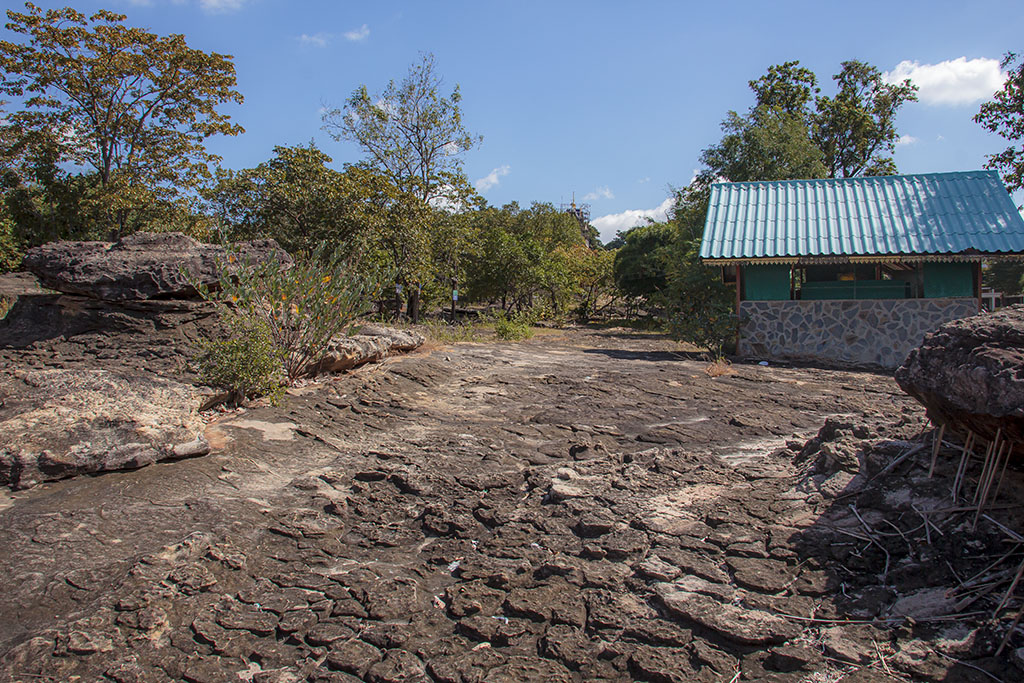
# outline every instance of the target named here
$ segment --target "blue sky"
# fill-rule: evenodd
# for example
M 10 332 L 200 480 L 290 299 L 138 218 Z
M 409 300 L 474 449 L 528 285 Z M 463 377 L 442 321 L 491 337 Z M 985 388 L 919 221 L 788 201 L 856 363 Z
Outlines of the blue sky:
M 490 203 L 586 200 L 604 239 L 665 209 L 669 188 L 690 182 L 701 150 L 720 139 L 719 125 L 728 110 L 746 111 L 753 99 L 747 84 L 773 64 L 795 59 L 816 72 L 827 94 L 841 61 L 860 58 L 889 73 L 910 75 L 921 87 L 921 102 L 906 105 L 897 122 L 904 139 L 896 153 L 897 166 L 904 173 L 974 170 L 1007 144 L 970 120 L 1000 82 L 996 63 L 1006 51 L 1024 51 L 1024 5 L 1020 2 L 636 2 L 349 2 L 316 0 L 109 0 L 69 3 L 87 14 L 101 7 L 128 14 L 128 23 L 162 34 L 183 33 L 193 48 L 233 55 L 245 104 L 227 110 L 248 132 L 238 137 L 213 140 L 209 146 L 231 169 L 253 166 L 269 158 L 275 145 L 315 142 L 340 165 L 361 158 L 357 146 L 333 141 L 321 130 L 320 109 L 325 105 L 339 105 L 360 83 L 379 91 L 391 79 L 400 80 L 422 52 L 432 52 L 447 86 L 461 85 L 465 123 L 471 132 L 485 136 L 482 145 L 465 155 L 465 171 Z M 70 4 L 36 0 L 44 9 Z

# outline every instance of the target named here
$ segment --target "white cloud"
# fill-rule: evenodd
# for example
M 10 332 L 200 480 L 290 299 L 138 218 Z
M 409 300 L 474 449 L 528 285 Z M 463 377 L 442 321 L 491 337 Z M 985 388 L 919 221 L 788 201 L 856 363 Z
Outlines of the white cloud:
M 303 33 L 299 38 L 299 41 L 302 45 L 317 48 L 323 48 L 327 46 L 332 38 L 331 34 L 324 33 L 308 34 Z
M 921 64 L 917 61 L 903 60 L 894 69 L 883 74 L 884 80 L 889 83 L 898 83 L 908 79 L 919 87 L 918 96 L 921 102 L 930 105 L 947 105 L 952 106 L 969 104 L 989 98 L 1004 85 L 1006 75 L 1000 71 L 1000 63 L 997 59 L 981 58 L 968 60 L 963 57 L 934 64 Z
M 224 13 L 240 10 L 246 0 L 199 0 L 199 5 L 203 11 L 211 14 L 220 13 Z
M 914 136 L 908 135 L 903 135 L 898 138 L 895 144 L 898 146 L 904 146 L 911 145 L 918 142 L 920 140 Z
M 639 184 L 645 184 L 651 180 L 650 176 L 645 176 L 645 177 L 638 179 L 637 182 Z
M 602 199 L 614 199 L 614 194 L 608 186 L 604 186 L 595 189 L 595 190 L 583 196 L 584 201 L 592 201 Z
M 494 169 L 487 175 L 475 181 L 474 184 L 478 192 L 484 192 L 499 184 L 500 178 L 510 174 L 510 165 L 503 165 Z
M 598 230 L 603 241 L 607 242 L 613 239 L 618 231 L 624 231 L 637 226 L 646 224 L 648 218 L 657 221 L 664 221 L 667 217 L 668 212 L 673 205 L 674 197 L 667 197 L 658 207 L 651 209 L 628 210 L 620 213 L 602 216 L 591 221 L 592 225 Z
M 345 39 L 351 41 L 364 41 L 370 34 L 370 30 L 367 24 L 363 24 L 359 29 L 346 32 L 343 34 Z

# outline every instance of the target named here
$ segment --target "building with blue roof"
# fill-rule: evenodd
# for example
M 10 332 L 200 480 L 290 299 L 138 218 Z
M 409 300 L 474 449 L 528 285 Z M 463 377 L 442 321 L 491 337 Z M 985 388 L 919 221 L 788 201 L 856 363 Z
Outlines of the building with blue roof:
M 700 255 L 706 265 L 721 267 L 724 280 L 735 287 L 737 311 L 741 321 L 738 353 L 754 357 L 809 360 L 896 367 L 927 333 L 945 322 L 980 312 L 982 263 L 1024 257 L 1024 220 L 994 170 L 876 177 L 730 183 L 713 184 Z

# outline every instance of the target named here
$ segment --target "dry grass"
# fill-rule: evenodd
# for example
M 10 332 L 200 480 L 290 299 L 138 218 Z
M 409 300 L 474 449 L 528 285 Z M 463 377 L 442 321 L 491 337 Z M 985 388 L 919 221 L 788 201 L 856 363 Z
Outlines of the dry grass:
M 728 360 L 724 359 L 719 359 L 709 363 L 704 372 L 711 378 L 723 376 L 735 375 L 736 371 L 732 367 Z
M 13 299 L 10 299 L 4 296 L 0 295 L 0 319 L 2 319 L 6 316 L 13 304 Z

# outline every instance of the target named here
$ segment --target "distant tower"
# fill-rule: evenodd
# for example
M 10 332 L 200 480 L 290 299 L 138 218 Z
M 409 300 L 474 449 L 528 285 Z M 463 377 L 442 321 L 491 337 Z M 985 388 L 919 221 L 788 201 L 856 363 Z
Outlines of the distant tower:
M 586 245 L 591 246 L 590 241 L 590 222 L 591 208 L 589 204 L 583 204 L 577 205 L 575 201 L 575 196 L 573 192 L 571 204 L 560 204 L 560 211 L 567 213 L 574 217 L 579 225 L 581 236 Z

